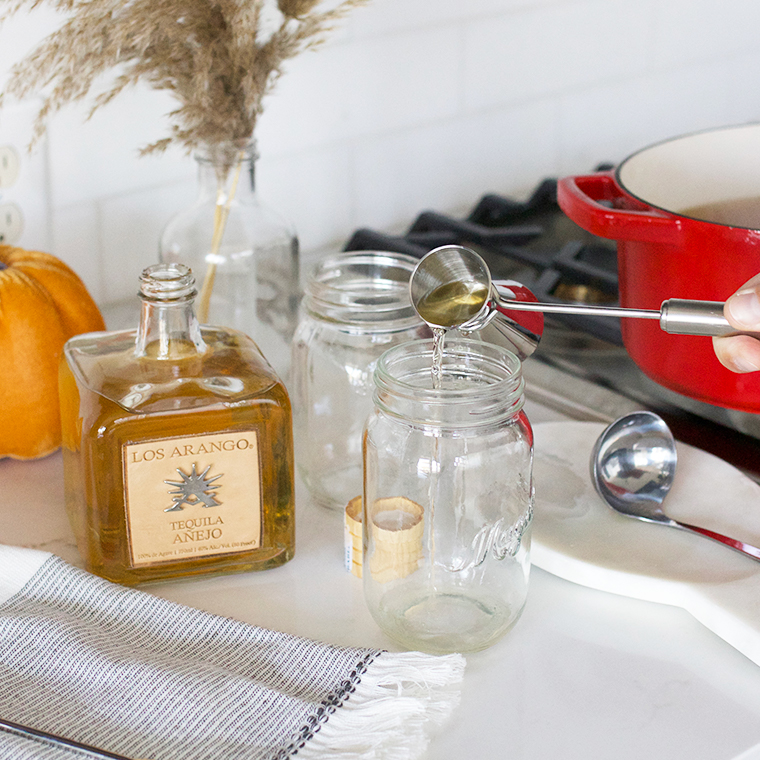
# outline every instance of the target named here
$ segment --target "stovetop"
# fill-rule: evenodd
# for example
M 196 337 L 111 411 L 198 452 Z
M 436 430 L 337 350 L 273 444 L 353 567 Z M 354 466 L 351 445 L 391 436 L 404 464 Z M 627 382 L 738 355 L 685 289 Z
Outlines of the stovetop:
M 609 305 L 618 304 L 616 243 L 594 236 L 578 226 L 563 213 L 556 202 L 556 179 L 544 179 L 525 202 L 490 193 L 480 198 L 465 218 L 457 218 L 434 211 L 422 211 L 402 236 L 364 228 L 356 230 L 344 250 L 378 250 L 399 252 L 421 257 L 437 246 L 455 244 L 473 248 L 486 260 L 494 280 L 515 279 L 530 288 L 539 300 L 547 302 L 579 302 Z M 545 317 L 545 329 L 539 348 L 523 367 L 527 382 L 526 394 L 558 407 L 577 418 L 610 420 L 636 408 L 656 411 L 668 422 L 677 438 L 724 458 L 760 481 L 760 415 L 729 410 L 691 399 L 654 383 L 639 370 L 623 348 L 619 318 L 554 315 Z
M 592 236 L 563 214 L 556 201 L 556 180 L 546 179 L 540 183 L 528 199 L 522 202 L 494 194 L 483 195 L 466 218 L 459 219 L 433 211 L 423 211 L 403 236 L 393 236 L 369 229 L 356 230 L 344 250 L 383 250 L 404 253 L 420 257 L 437 246 L 455 244 L 467 246 L 478 252 L 487 262 L 493 278 L 517 280 L 532 290 L 539 300 L 550 302 L 580 301 L 613 306 L 618 301 L 616 248 L 613 242 Z M 619 319 L 611 318 L 591 318 L 578 315 L 557 315 L 556 320 L 622 347 Z

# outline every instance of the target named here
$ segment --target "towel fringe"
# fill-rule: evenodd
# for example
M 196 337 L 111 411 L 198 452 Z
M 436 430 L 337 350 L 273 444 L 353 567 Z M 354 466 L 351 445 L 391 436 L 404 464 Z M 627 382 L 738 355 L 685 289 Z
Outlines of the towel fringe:
M 319 760 L 329 756 L 346 760 L 412 760 L 424 752 L 430 740 L 430 731 L 444 724 L 460 701 L 460 689 L 465 667 L 465 658 L 458 654 L 434 657 L 416 652 L 398 653 L 383 652 L 371 663 L 356 689 L 344 703 L 295 755 L 298 760 Z

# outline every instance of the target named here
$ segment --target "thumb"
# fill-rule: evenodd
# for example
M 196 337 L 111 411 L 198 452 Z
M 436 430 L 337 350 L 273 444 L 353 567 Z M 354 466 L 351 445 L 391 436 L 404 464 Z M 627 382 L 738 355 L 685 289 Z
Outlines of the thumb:
M 760 274 L 750 280 L 744 285 L 726 301 L 724 312 L 727 319 L 734 327 L 744 330 L 760 331 Z

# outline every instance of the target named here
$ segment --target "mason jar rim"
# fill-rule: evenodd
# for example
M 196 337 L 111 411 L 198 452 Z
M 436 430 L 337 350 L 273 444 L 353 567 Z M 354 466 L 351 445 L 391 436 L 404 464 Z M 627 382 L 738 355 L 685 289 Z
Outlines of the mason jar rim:
M 359 331 L 392 332 L 423 324 L 412 305 L 409 290 L 409 280 L 418 260 L 411 255 L 381 251 L 354 251 L 326 257 L 317 264 L 306 284 L 301 307 L 311 316 L 337 326 Z
M 443 374 L 470 374 L 480 381 L 464 386 L 436 388 L 432 387 L 432 366 L 434 341 L 430 339 L 412 340 L 388 349 L 378 360 L 374 373 L 375 390 L 374 397 L 376 406 L 387 414 L 420 422 L 434 422 L 437 426 L 442 424 L 439 412 L 447 407 L 459 407 L 464 416 L 452 415 L 455 420 L 442 426 L 475 425 L 513 416 L 521 411 L 524 405 L 524 381 L 519 358 L 506 348 L 470 338 L 453 338 L 447 334 L 444 351 Z

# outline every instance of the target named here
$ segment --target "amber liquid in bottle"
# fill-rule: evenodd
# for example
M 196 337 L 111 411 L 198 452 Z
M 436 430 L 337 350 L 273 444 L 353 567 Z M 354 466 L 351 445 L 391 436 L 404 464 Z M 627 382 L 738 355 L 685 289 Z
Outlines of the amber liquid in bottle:
M 252 340 L 235 331 L 209 327 L 199 328 L 192 314 L 192 277 L 183 265 L 159 265 L 143 272 L 143 315 L 139 330 L 78 336 L 66 345 L 60 380 L 64 443 L 64 468 L 66 505 L 86 568 L 113 581 L 128 584 L 204 574 L 265 569 L 287 562 L 294 552 L 294 500 L 291 408 L 287 392 Z

